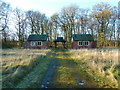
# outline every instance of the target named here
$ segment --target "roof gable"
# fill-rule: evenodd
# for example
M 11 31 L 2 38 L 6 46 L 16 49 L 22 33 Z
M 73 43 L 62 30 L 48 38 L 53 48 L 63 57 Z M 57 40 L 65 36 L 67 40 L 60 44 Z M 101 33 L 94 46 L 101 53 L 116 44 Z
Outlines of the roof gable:
M 27 40 L 30 41 L 47 41 L 48 35 L 46 34 L 40 34 L 42 35 L 38 34 L 33 34 L 29 35 L 29 36 Z
M 94 41 L 94 39 L 91 34 L 73 34 L 72 36 L 74 41 Z
M 57 39 L 53 41 L 56 42 L 67 42 L 62 38 L 64 37 L 57 37 Z

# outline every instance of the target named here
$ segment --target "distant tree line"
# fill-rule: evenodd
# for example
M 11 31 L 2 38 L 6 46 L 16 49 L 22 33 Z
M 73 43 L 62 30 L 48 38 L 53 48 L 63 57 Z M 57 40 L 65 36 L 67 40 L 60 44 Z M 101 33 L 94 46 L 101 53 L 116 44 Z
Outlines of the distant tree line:
M 17 9 L 12 9 L 10 5 L 0 0 L 0 24 L 1 40 L 3 44 L 10 44 L 11 41 L 11 45 L 16 46 L 14 45 L 15 43 L 13 42 L 16 42 L 20 45 L 18 46 L 22 46 L 23 42 L 26 41 L 29 34 L 49 34 L 50 44 L 51 45 L 53 44 L 53 40 L 57 38 L 57 36 L 58 36 L 62 35 L 67 42 L 66 44 L 68 48 L 71 48 L 72 38 L 72 34 L 91 34 L 97 41 L 97 46 L 100 47 L 116 47 L 120 46 L 120 35 L 118 27 L 118 10 L 117 6 L 111 6 L 110 4 L 101 2 L 97 4 L 92 7 L 92 9 L 93 10 L 80 8 L 77 6 L 72 5 L 67 7 L 62 8 L 60 12 L 58 13 L 56 13 L 50 17 L 47 17 L 45 14 L 38 11 L 28 10 L 30 11 L 22 11 L 21 9 L 15 8 Z M 13 27 L 16 30 L 14 31 L 13 32 Z

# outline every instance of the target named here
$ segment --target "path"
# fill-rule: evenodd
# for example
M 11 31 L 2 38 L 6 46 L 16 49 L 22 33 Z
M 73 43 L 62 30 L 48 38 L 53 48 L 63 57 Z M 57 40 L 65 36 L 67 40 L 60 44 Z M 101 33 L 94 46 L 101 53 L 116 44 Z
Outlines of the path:
M 39 84 L 39 88 L 54 88 L 52 87 L 57 88 L 58 88 L 58 86 L 54 86 L 57 84 L 54 85 L 52 81 L 54 80 L 52 80 L 57 72 L 56 69 L 61 66 L 57 64 L 60 64 L 58 63 L 59 59 L 56 58 L 56 55 L 57 55 L 59 55 L 56 51 L 56 53 L 57 54 L 55 55 L 54 54 L 54 59 L 52 60 L 51 61 L 48 67 L 48 69 L 44 77 L 43 78 L 43 79 L 40 85 Z M 84 88 L 84 82 L 81 81 L 83 81 L 80 76 L 80 74 L 76 71 L 78 70 L 74 69 L 72 75 L 73 73 L 73 77 L 77 79 L 76 80 L 77 85 L 74 87 L 79 88 Z M 69 60 L 67 60 L 67 62 L 69 66 L 70 67 L 75 68 L 75 64 L 73 63 Z M 62 55 L 66 57 L 69 57 L 69 55 L 68 55 L 63 51 L 62 50 Z M 69 88 L 68 86 L 67 88 Z
M 86 83 L 82 81 L 85 81 L 81 79 L 83 78 L 80 77 L 80 75 L 76 69 L 74 69 L 73 74 L 74 72 L 74 78 L 75 76 L 76 80 L 78 86 L 76 87 L 85 88 L 87 87 L 84 85 Z M 70 67 L 75 68 L 75 66 L 74 62 L 73 64 L 70 60 L 68 62 L 70 66 Z
M 52 78 L 55 70 L 57 66 L 57 59 L 55 58 L 53 58 L 53 61 L 52 59 L 49 65 L 45 76 L 44 76 L 42 81 L 40 85 L 39 84 L 39 88 L 50 88 L 51 86 L 50 85 L 50 81 Z

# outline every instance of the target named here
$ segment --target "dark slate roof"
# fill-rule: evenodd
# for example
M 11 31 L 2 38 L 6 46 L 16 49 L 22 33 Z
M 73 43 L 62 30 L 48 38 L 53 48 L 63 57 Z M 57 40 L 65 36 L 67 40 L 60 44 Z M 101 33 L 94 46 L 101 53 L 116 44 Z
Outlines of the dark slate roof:
M 91 34 L 73 34 L 72 36 L 74 41 L 94 41 L 94 39 Z
M 27 40 L 30 41 L 47 41 L 48 35 L 46 34 L 33 34 L 29 35 L 29 36 Z
M 57 37 L 57 39 L 53 41 L 56 42 L 67 42 L 62 38 L 64 37 Z

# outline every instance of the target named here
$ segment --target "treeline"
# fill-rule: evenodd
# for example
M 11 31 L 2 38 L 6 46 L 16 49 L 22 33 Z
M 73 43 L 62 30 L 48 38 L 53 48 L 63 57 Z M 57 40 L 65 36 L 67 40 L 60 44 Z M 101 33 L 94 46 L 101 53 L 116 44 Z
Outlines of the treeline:
M 5 45 L 5 43 L 9 44 L 8 41 L 15 42 L 20 42 L 16 45 L 22 46 L 23 42 L 26 41 L 29 34 L 48 34 L 49 36 L 50 41 L 50 45 L 53 44 L 53 40 L 56 39 L 57 36 L 64 36 L 64 38 L 67 42 L 67 47 L 69 48 L 71 47 L 72 39 L 72 34 L 92 34 L 92 35 L 97 41 L 97 46 L 100 47 L 116 47 L 120 46 L 120 33 L 118 33 L 118 22 L 117 24 L 118 18 L 118 10 L 117 6 L 111 6 L 110 4 L 106 3 L 99 3 L 93 6 L 92 9 L 93 10 L 80 8 L 77 6 L 72 5 L 67 7 L 62 8 L 60 12 L 56 13 L 50 17 L 48 17 L 43 13 L 42 13 L 39 11 L 35 11 L 31 10 L 27 11 L 22 11 L 22 10 L 17 8 L 13 10 L 9 4 L 4 2 L 0 0 L 0 31 L 2 34 L 2 41 Z M 13 31 L 13 27 L 15 31 Z

